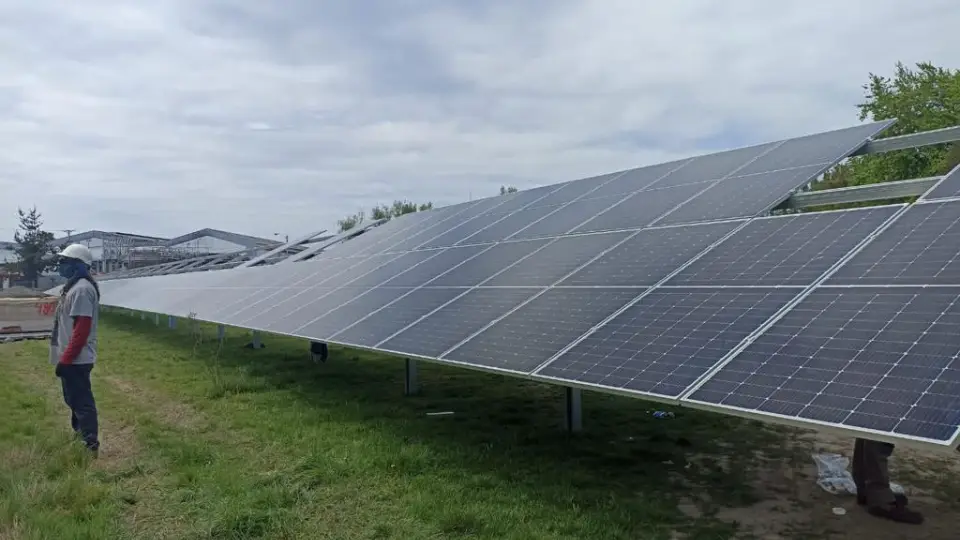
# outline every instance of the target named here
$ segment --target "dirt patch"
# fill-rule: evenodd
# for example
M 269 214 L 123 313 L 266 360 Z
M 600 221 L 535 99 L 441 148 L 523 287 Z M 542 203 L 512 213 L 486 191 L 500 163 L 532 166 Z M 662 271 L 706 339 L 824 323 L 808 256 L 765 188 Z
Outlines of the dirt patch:
M 960 465 L 935 455 L 929 455 L 911 448 L 897 448 L 891 461 L 891 480 L 903 485 L 910 497 L 911 506 L 925 514 L 926 522 L 921 526 L 902 525 L 873 517 L 857 504 L 855 497 L 831 495 L 816 485 L 817 469 L 810 455 L 818 450 L 852 456 L 853 440 L 822 434 L 808 434 L 793 441 L 797 458 L 792 460 L 765 460 L 761 462 L 754 485 L 762 501 L 746 508 L 723 508 L 716 515 L 720 520 L 738 523 L 744 532 L 762 539 L 814 538 L 832 540 L 866 538 L 874 540 L 888 540 L 923 537 L 932 540 L 955 540 L 957 536 L 956 526 L 960 521 L 960 501 L 941 500 L 935 494 L 943 491 L 913 484 L 918 471 L 933 471 L 954 481 L 960 477 Z M 834 514 L 834 508 L 843 508 L 843 515 Z
M 162 396 L 114 375 L 103 378 L 114 389 L 122 393 L 125 397 L 144 409 L 150 411 L 152 417 L 157 419 L 166 424 L 192 432 L 199 432 L 207 423 L 202 414 L 186 404 L 172 400 L 166 396 Z
M 108 471 L 118 471 L 129 467 L 137 458 L 142 448 L 136 435 L 135 426 L 123 423 L 116 424 L 108 419 L 102 422 L 100 439 L 101 443 L 101 449 L 99 453 L 99 457 L 94 467 Z

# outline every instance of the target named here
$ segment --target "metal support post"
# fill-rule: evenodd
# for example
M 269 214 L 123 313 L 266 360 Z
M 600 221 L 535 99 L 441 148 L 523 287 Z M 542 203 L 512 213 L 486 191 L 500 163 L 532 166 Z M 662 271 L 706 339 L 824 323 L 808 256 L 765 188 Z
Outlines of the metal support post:
M 565 387 L 565 421 L 564 426 L 566 431 L 571 432 L 578 432 L 582 430 L 582 406 L 581 391 L 579 388 Z
M 259 331 L 254 330 L 252 333 L 252 340 L 245 346 L 246 348 L 257 349 L 265 348 L 265 346 L 261 340 L 261 336 Z
M 223 341 L 225 337 L 225 327 L 223 324 L 219 324 L 217 330 L 217 337 L 218 341 Z
M 168 326 L 171 330 L 172 329 L 176 328 L 176 317 L 169 315 L 168 318 Z
M 408 396 L 417 394 L 419 392 L 418 377 L 418 365 L 416 360 L 407 358 L 405 361 L 405 384 L 404 393 Z
M 155 322 L 155 324 L 159 326 L 160 324 L 160 315 L 159 313 L 155 313 L 155 318 L 154 316 Z

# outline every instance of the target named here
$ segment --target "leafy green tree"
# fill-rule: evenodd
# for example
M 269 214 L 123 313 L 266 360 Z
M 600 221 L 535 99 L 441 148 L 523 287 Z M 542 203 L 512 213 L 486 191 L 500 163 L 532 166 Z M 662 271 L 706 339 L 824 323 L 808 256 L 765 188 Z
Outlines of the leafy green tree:
M 18 208 L 19 225 L 14 235 L 14 241 L 16 245 L 15 252 L 17 256 L 16 268 L 26 280 L 35 283 L 38 277 L 45 271 L 54 267 L 57 250 L 53 244 L 54 234 L 43 230 L 43 220 L 39 211 L 34 207 L 27 211 Z
M 406 200 L 395 200 L 390 210 L 390 213 L 388 217 L 398 217 L 410 213 L 432 209 L 433 205 L 432 202 L 429 202 L 418 205 Z
M 372 208 L 371 213 L 371 217 L 374 221 L 384 219 L 389 219 L 392 215 L 392 208 L 385 205 L 379 205 Z
M 354 214 L 348 216 L 342 219 L 338 220 L 337 224 L 338 228 L 338 232 L 344 232 L 354 228 L 364 221 L 365 216 L 362 210 Z
M 883 133 L 882 137 L 896 136 L 960 125 L 960 71 L 941 68 L 922 61 L 913 70 L 898 62 L 893 78 L 889 78 L 871 73 L 865 86 L 866 100 L 858 106 L 861 120 L 871 119 L 875 121 L 897 118 L 896 123 Z M 852 158 L 826 175 L 823 181 L 816 184 L 815 189 L 828 189 L 945 174 L 960 162 L 960 144 L 953 143 Z
M 383 219 L 389 219 L 410 213 L 429 210 L 433 208 L 432 202 L 418 204 L 405 200 L 396 200 L 390 205 L 381 204 L 373 207 L 370 212 L 370 219 L 375 221 Z M 339 232 L 348 231 L 360 225 L 366 218 L 365 212 L 361 210 L 355 214 L 345 217 L 337 222 Z

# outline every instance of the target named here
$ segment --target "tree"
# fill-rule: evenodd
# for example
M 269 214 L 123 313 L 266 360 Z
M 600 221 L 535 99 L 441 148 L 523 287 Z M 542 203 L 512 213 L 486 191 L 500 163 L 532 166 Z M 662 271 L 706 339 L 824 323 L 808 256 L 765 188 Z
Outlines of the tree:
M 390 206 L 386 205 L 378 205 L 373 207 L 370 212 L 370 218 L 375 221 L 385 219 L 389 219 L 410 213 L 429 210 L 433 208 L 433 202 L 418 204 L 405 200 L 395 200 Z M 338 221 L 338 228 L 340 232 L 349 230 L 359 225 L 364 221 L 365 213 L 361 211 Z
M 893 78 L 888 78 L 871 73 L 865 86 L 866 100 L 858 106 L 861 120 L 870 119 L 875 121 L 897 118 L 896 122 L 883 133 L 882 137 L 896 136 L 960 125 L 960 70 L 950 70 L 937 67 L 930 63 L 917 63 L 915 71 L 898 62 Z M 945 174 L 960 162 L 960 144 L 953 143 L 891 152 L 884 154 L 855 157 L 828 173 L 815 189 L 828 189 Z
M 517 192 L 518 190 L 516 187 L 512 186 L 503 186 L 503 184 L 500 188 L 500 195 L 503 195 Z
M 362 209 L 358 212 L 337 221 L 338 232 L 344 232 L 353 229 L 363 222 L 365 216 Z
M 18 270 L 26 280 L 35 283 L 40 274 L 54 266 L 54 257 L 57 251 L 53 243 L 54 235 L 42 229 L 43 223 L 41 215 L 34 206 L 28 212 L 18 207 L 19 226 L 14 235 L 14 241 L 18 246 L 14 249 L 18 259 L 16 265 Z

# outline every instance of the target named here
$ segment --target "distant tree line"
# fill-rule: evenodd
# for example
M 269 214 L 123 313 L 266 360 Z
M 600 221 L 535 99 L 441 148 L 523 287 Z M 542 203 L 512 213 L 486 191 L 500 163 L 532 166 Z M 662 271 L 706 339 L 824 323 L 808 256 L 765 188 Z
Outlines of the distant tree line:
M 378 205 L 372 208 L 369 215 L 369 220 L 374 221 L 398 217 L 402 215 L 419 211 L 429 210 L 433 208 L 433 203 L 429 202 L 418 204 L 403 200 L 395 200 L 391 206 L 383 205 Z M 367 217 L 365 211 L 361 210 L 337 221 L 338 232 L 344 232 L 352 229 L 363 223 Z M 518 192 L 517 188 L 512 186 L 500 186 L 500 195 Z

